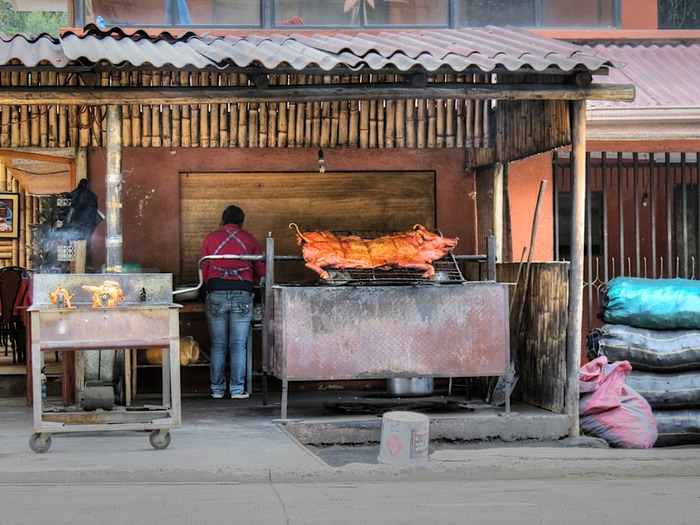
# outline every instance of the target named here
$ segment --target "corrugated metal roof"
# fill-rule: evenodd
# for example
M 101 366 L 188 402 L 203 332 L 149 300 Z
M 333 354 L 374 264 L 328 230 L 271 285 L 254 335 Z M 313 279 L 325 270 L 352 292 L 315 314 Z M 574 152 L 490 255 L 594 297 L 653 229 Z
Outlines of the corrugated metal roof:
M 447 69 L 457 72 L 473 69 L 484 71 L 541 72 L 552 69 L 568 72 L 582 68 L 592 71 L 616 65 L 596 50 L 542 36 L 512 27 L 493 27 L 453 30 L 386 31 L 370 32 L 262 32 L 239 36 L 218 37 L 187 32 L 179 36 L 164 32 L 153 35 L 144 30 L 127 31 L 121 28 L 101 30 L 92 25 L 83 32 L 66 31 L 58 41 L 44 34 L 32 41 L 20 36 L 0 42 L 0 65 L 14 59 L 31 68 L 41 62 L 63 68 L 70 63 L 91 63 L 106 62 L 116 65 L 129 64 L 138 67 L 142 65 L 203 68 L 212 66 L 218 68 L 255 66 L 267 69 L 288 68 L 299 71 L 319 68 L 324 71 L 343 69 L 355 71 L 393 69 L 398 71 L 423 70 L 430 72 Z
M 619 69 L 610 70 L 609 76 L 598 79 L 598 83 L 632 84 L 636 85 L 636 97 L 634 102 L 588 101 L 588 109 L 627 108 L 655 108 L 700 107 L 700 44 L 692 45 L 651 45 L 647 46 L 637 45 L 597 45 L 592 49 L 622 65 Z

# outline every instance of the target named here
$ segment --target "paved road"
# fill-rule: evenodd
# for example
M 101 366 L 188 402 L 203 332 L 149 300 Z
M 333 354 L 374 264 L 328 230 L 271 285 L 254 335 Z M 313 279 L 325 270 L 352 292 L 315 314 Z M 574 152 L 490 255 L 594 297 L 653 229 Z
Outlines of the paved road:
M 131 484 L 44 484 L 0 485 L 0 525 L 73 524 L 208 524 L 300 525 L 355 524 L 499 524 L 616 524 L 655 525 L 671 523 L 675 525 L 697 524 L 700 519 L 700 477 L 683 477 L 602 479 L 578 479 L 575 471 L 567 479 L 541 480 L 394 482 L 267 483 Z

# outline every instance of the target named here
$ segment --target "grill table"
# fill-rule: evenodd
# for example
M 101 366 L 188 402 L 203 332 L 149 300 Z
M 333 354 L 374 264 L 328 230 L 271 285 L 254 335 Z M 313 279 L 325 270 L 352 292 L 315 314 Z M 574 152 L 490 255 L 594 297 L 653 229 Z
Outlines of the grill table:
M 30 447 L 39 454 L 50 449 L 52 433 L 132 430 L 151 431 L 150 442 L 154 449 L 165 449 L 170 443 L 169 429 L 181 427 L 181 416 L 179 342 L 179 305 L 172 302 L 172 274 L 34 274 L 33 279 L 33 300 L 30 308 L 33 406 L 34 432 L 29 441 Z M 114 406 L 112 410 L 85 410 L 78 406 L 58 407 L 48 405 L 42 397 L 41 377 L 44 352 L 57 351 L 114 350 L 121 351 L 162 347 L 162 405 L 145 405 L 141 407 Z M 100 286 L 106 279 L 119 282 L 126 299 L 115 307 L 92 308 L 92 292 L 82 290 L 81 285 Z M 52 304 L 49 292 L 54 291 L 59 283 L 71 294 L 76 294 L 71 301 L 75 309 L 60 308 Z

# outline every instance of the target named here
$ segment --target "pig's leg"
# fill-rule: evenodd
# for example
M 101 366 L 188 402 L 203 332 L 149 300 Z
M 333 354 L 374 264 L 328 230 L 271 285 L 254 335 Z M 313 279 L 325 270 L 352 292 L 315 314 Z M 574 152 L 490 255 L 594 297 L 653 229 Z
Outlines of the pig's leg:
M 434 267 L 430 264 L 423 261 L 417 260 L 412 261 L 402 261 L 401 266 L 402 267 L 410 269 L 425 270 L 425 273 L 421 276 L 427 279 L 431 279 L 434 277 L 435 271 Z
M 308 268 L 319 274 L 319 275 L 322 279 L 326 280 L 330 277 L 329 276 L 328 272 L 323 269 L 322 267 L 317 264 L 313 262 L 306 262 L 305 265 Z

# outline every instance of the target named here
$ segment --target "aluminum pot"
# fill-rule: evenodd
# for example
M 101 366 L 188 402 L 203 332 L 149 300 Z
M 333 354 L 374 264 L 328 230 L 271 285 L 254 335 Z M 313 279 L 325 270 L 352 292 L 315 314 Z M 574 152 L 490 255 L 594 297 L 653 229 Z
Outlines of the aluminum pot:
M 400 397 L 414 397 L 429 396 L 433 394 L 434 388 L 434 382 L 432 377 L 416 377 L 412 378 L 393 378 L 387 379 L 387 389 L 389 396 Z

